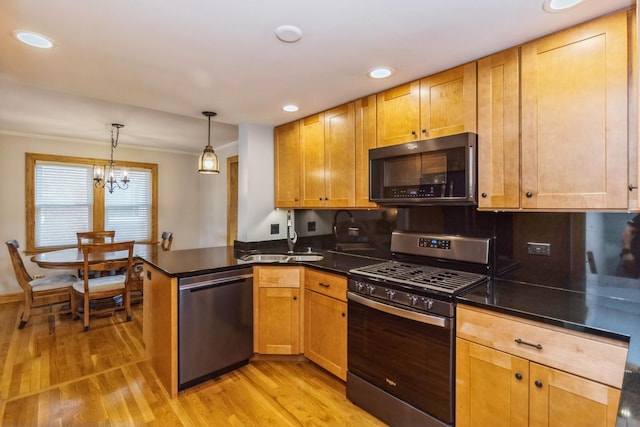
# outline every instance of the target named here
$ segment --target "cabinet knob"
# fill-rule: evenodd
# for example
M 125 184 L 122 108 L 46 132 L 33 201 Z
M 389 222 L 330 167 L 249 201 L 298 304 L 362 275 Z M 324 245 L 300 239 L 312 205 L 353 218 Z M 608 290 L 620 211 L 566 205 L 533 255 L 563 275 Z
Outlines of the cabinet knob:
M 521 373 L 517 373 L 516 372 L 515 377 L 517 380 L 522 380 L 523 377 Z
M 484 193 L 481 194 L 481 197 L 486 198 L 487 197 L 487 193 L 482 192 Z
M 531 198 L 533 196 L 532 192 L 526 192 L 526 194 L 525 194 L 527 198 Z
M 543 385 L 541 381 L 540 380 L 536 380 L 534 383 L 537 388 L 542 388 Z
M 427 130 L 426 129 L 422 129 L 422 133 L 426 135 L 427 135 Z
M 294 301 L 297 300 L 297 296 L 293 296 L 293 299 Z
M 414 137 L 415 136 L 417 135 L 416 132 L 416 131 L 411 131 L 411 133 Z
M 346 317 L 346 313 L 343 312 L 341 313 L 342 317 Z

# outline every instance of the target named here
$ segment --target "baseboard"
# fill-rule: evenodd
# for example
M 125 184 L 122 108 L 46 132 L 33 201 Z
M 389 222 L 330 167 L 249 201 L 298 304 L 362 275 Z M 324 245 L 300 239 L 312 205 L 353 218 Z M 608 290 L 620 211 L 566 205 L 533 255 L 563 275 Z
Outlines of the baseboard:
M 17 293 L 9 294 L 0 294 L 0 304 L 11 303 L 16 302 L 20 302 L 24 300 L 24 295 L 21 291 Z

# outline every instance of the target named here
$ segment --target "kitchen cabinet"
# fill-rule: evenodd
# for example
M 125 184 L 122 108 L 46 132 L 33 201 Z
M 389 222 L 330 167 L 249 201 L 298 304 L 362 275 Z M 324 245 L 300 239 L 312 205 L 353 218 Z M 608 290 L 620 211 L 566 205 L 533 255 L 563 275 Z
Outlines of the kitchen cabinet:
M 525 44 L 521 47 L 521 109 L 522 125 L 521 148 L 521 207 L 525 209 L 626 209 L 628 205 L 628 76 L 627 11 L 594 20 Z
M 576 332 L 481 309 L 459 305 L 457 309 L 456 366 L 456 426 L 492 425 L 496 426 L 525 425 L 535 426 L 564 425 L 615 426 L 627 351 L 626 343 Z
M 323 207 L 350 207 L 355 206 L 355 108 L 353 102 L 300 120 L 300 154 L 301 176 L 301 206 L 306 208 Z
M 305 304 L 304 325 L 305 344 L 304 355 L 309 359 L 346 382 L 347 364 L 347 304 L 346 300 L 347 282 L 346 277 L 334 274 L 322 272 L 308 268 L 305 271 Z
M 520 126 L 519 110 L 520 106 L 519 79 L 519 48 L 514 48 L 478 60 L 478 205 L 479 209 L 490 208 L 518 209 L 520 205 Z
M 476 132 L 476 63 L 472 62 L 440 73 L 381 92 L 377 96 L 377 146 L 380 147 L 465 132 Z
M 300 143 L 299 122 L 295 121 L 275 128 L 274 133 L 275 180 L 275 207 L 288 208 L 300 207 Z
M 301 290 L 301 268 L 290 266 L 284 267 L 260 266 L 254 268 L 254 352 L 261 354 L 300 354 L 303 350 L 303 345 L 301 331 L 301 321 L 303 304 Z
M 369 150 L 376 147 L 377 142 L 376 137 L 376 95 L 370 95 L 355 101 L 355 126 L 356 130 L 355 139 L 355 207 L 368 208 L 374 208 L 378 206 L 377 204 L 369 201 Z

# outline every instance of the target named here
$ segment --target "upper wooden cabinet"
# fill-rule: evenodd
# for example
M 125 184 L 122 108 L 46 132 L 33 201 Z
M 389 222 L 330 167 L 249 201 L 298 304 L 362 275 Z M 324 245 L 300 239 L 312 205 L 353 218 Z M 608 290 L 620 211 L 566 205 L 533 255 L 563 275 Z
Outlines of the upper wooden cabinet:
M 377 95 L 377 146 L 380 147 L 464 132 L 476 132 L 476 63 L 472 62 L 410 83 L 387 90 Z
M 275 207 L 300 207 L 300 143 L 299 122 L 295 121 L 275 128 L 274 133 L 275 180 Z
M 472 62 L 425 78 L 420 80 L 420 129 L 421 139 L 445 136 L 465 132 L 477 132 L 476 119 L 476 63 Z
M 628 205 L 628 70 L 627 11 L 589 22 L 531 42 L 522 46 L 521 79 L 522 96 L 521 183 L 521 207 L 549 209 L 626 209 Z
M 373 208 L 377 207 L 377 204 L 369 201 L 369 150 L 376 147 L 376 94 L 355 101 L 355 126 L 356 130 L 355 139 L 355 207 Z
M 353 102 L 300 120 L 301 207 L 307 208 L 324 207 L 355 207 L 355 108 Z
M 478 202 L 479 208 L 494 208 L 514 209 L 519 208 L 520 182 L 520 123 L 519 112 L 520 104 L 519 81 L 519 48 L 515 48 L 489 56 L 478 61 Z

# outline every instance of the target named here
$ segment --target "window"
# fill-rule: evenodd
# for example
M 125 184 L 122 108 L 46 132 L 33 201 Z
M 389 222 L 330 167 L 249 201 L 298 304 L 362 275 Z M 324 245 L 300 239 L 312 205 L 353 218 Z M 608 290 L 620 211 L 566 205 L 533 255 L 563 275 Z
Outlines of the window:
M 105 160 L 61 156 L 56 156 L 26 153 L 27 191 L 26 203 L 27 217 L 27 252 L 75 246 L 77 242 L 76 232 L 90 230 L 115 230 L 117 241 L 132 240 L 139 242 L 154 242 L 157 234 L 157 190 L 157 164 L 118 161 L 117 166 L 128 167 L 130 181 L 128 190 L 116 189 L 111 193 L 93 185 L 93 164 L 103 164 Z

